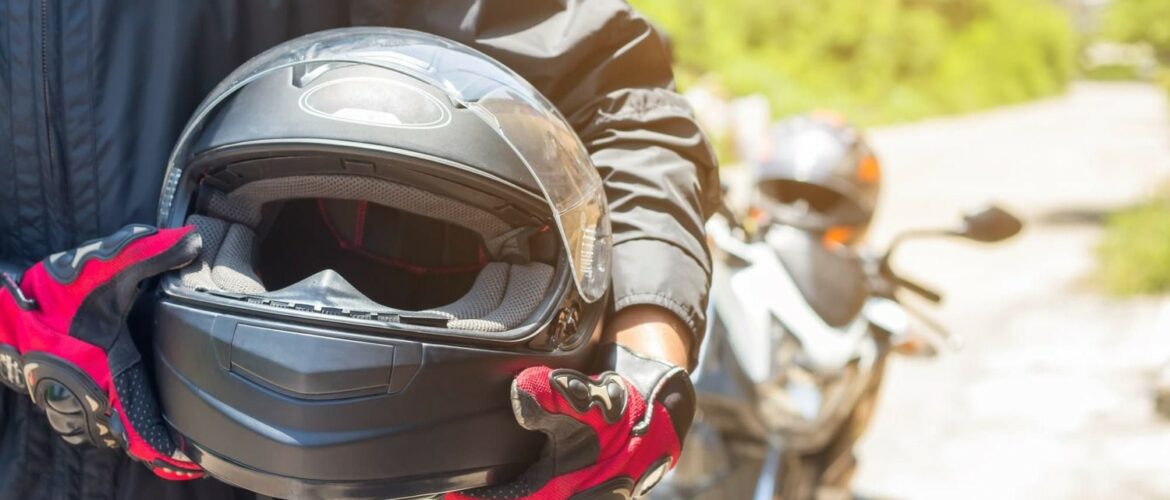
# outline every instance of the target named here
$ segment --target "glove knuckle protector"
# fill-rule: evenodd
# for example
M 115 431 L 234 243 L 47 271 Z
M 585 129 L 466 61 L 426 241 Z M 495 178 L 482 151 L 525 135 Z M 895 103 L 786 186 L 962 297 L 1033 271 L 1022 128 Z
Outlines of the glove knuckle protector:
M 661 480 L 677 460 L 683 438 L 689 429 L 695 409 L 695 392 L 689 377 L 682 368 L 640 356 L 622 347 L 609 345 L 603 365 L 609 369 L 594 377 L 569 369 L 530 368 L 519 375 L 513 385 L 513 408 L 517 419 L 525 428 L 546 433 L 548 441 L 541 459 L 516 481 L 506 485 L 453 494 L 447 498 L 499 498 L 596 500 L 637 498 L 643 496 Z
M 124 323 L 142 280 L 191 261 L 199 253 L 200 239 L 190 228 L 161 231 L 149 226 L 130 224 L 107 238 L 87 242 L 75 249 L 53 255 L 29 269 L 20 281 L 4 274 L 0 291 L 0 381 L 13 389 L 29 394 L 36 405 L 45 411 L 50 426 L 68 443 L 125 449 L 133 458 L 143 461 L 160 476 L 170 479 L 198 478 L 198 467 L 175 457 L 176 448 L 170 436 L 164 432 L 153 393 L 142 383 L 145 379 L 139 354 Z

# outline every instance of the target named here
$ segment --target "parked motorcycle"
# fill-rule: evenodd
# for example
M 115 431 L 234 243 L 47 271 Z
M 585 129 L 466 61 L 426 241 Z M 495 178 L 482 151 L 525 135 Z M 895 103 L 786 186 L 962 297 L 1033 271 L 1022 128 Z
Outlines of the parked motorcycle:
M 855 466 L 852 450 L 871 417 L 887 358 L 894 352 L 927 356 L 958 342 L 944 328 L 902 300 L 908 293 L 937 304 L 942 295 L 897 273 L 890 262 L 899 245 L 912 240 L 933 237 L 956 237 L 979 242 L 998 242 L 1014 236 L 1023 224 L 1009 212 L 993 206 L 966 216 L 957 228 L 910 231 L 897 237 L 882 255 L 867 254 L 846 245 L 833 245 L 822 233 L 775 222 L 749 231 L 727 208 L 707 225 L 715 262 L 707 339 L 692 377 L 699 394 L 699 412 L 676 470 L 653 494 L 653 498 L 724 499 L 795 499 L 851 497 L 848 484 Z M 912 323 L 927 329 L 911 329 Z

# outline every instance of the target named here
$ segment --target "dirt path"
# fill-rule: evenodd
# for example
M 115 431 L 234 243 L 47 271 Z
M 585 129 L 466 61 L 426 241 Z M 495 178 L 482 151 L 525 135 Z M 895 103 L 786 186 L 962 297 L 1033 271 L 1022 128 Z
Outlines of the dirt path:
M 1101 231 L 1093 222 L 1051 222 L 1052 213 L 1102 213 L 1137 200 L 1170 179 L 1170 113 L 1160 93 L 1151 87 L 1125 84 L 1080 84 L 1063 97 L 977 115 L 925 122 L 874 131 L 873 140 L 886 165 L 883 206 L 870 241 L 879 247 L 900 229 L 950 224 L 962 210 L 992 199 L 1028 218 L 1031 226 L 1012 243 L 992 247 L 946 242 L 925 242 L 906 247 L 896 264 L 906 274 L 937 286 L 948 296 L 936 317 L 966 339 L 966 349 L 934 360 L 892 359 L 877 417 L 860 448 L 861 469 L 855 483 L 862 494 L 911 499 L 989 499 L 1170 498 L 1170 424 L 1153 416 L 1149 392 L 1155 370 L 1170 357 L 1170 302 L 1164 299 L 1116 300 L 1098 297 L 1087 283 L 1094 265 L 1093 252 Z

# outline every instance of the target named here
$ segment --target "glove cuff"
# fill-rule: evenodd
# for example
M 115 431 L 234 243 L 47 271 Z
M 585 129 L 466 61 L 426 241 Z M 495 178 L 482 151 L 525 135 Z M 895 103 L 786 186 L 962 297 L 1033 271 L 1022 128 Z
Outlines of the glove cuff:
M 667 410 L 680 443 L 682 443 L 692 423 L 696 409 L 696 393 L 688 374 L 683 368 L 665 361 L 643 356 L 615 343 L 608 343 L 600 346 L 599 360 L 601 364 L 601 370 L 615 372 L 629 381 L 644 398 L 649 406 L 660 405 Z M 647 411 L 642 419 L 633 430 L 636 436 L 643 433 L 649 425 L 653 412 Z

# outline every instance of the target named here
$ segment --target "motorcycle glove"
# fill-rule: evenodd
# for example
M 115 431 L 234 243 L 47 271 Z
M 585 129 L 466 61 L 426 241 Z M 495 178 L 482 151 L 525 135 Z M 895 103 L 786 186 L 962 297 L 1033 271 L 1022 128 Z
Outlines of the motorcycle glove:
M 621 346 L 607 344 L 606 363 L 610 370 L 591 377 L 570 369 L 528 368 L 515 378 L 511 390 L 511 402 L 516 419 L 522 427 L 547 434 L 548 440 L 538 461 L 512 483 L 447 494 L 446 500 L 521 499 L 528 500 L 609 500 L 639 498 L 656 485 L 677 462 L 683 440 L 691 424 L 695 409 L 695 392 L 688 375 L 682 368 L 640 356 Z
M 202 242 L 192 227 L 164 230 L 142 225 L 129 225 L 106 239 L 90 241 L 79 248 L 53 255 L 29 268 L 20 280 L 4 274 L 0 298 L 0 380 L 13 389 L 29 394 L 37 406 L 45 411 L 52 428 L 71 444 L 89 443 L 100 447 L 123 448 L 130 456 L 146 464 L 157 475 L 165 479 L 180 480 L 199 478 L 203 472 L 181 453 L 164 423 L 139 353 L 127 329 L 126 318 L 143 280 L 187 264 L 197 256 Z

